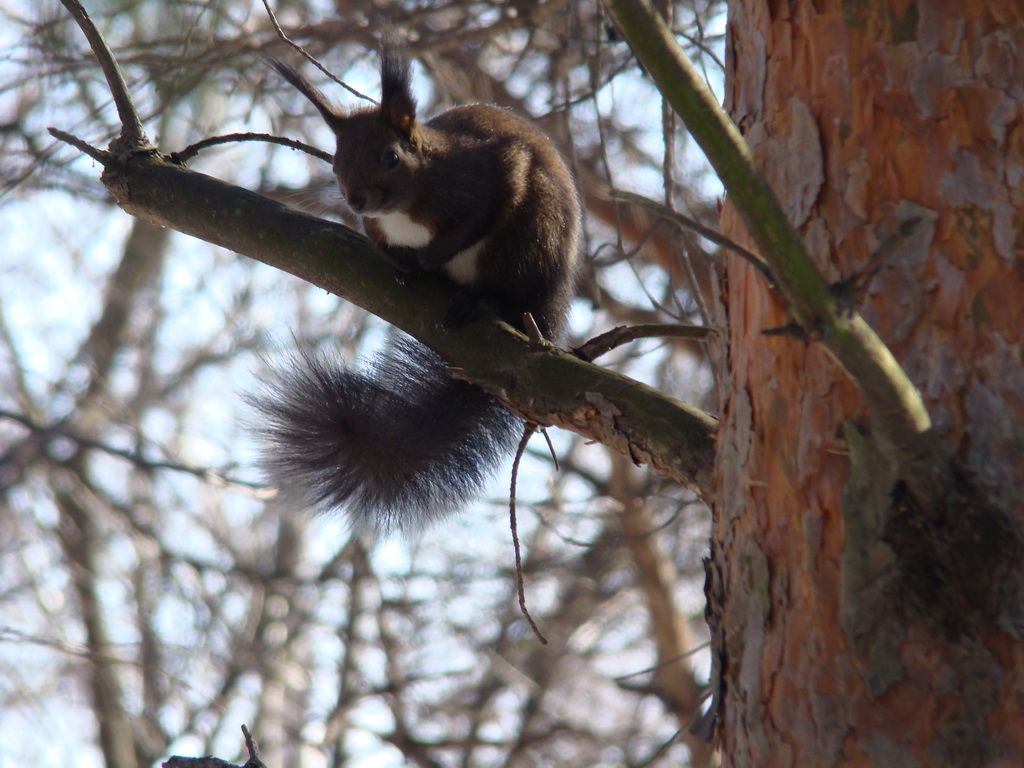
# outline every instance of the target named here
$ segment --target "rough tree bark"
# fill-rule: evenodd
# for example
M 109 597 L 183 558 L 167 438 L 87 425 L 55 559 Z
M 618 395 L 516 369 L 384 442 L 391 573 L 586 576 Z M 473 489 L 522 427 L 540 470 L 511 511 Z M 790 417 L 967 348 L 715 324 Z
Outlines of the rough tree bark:
M 722 288 L 723 321 L 729 333 L 727 392 L 719 438 L 715 525 L 709 596 L 721 671 L 718 725 L 727 766 L 1006 766 L 1024 764 L 1024 646 L 1021 642 L 1020 525 L 1024 520 L 1024 464 L 1019 458 L 1024 436 L 1022 197 L 1024 162 L 1024 7 L 1016 0 L 880 0 L 875 2 L 734 0 L 730 7 L 726 105 L 824 277 L 856 289 L 848 297 L 886 343 L 923 396 L 934 429 L 951 461 L 960 489 L 946 509 L 919 516 L 905 496 L 861 394 L 819 345 L 761 333 L 790 321 L 785 304 L 748 265 L 732 257 Z M 744 228 L 728 203 L 722 217 L 723 232 L 742 241 Z

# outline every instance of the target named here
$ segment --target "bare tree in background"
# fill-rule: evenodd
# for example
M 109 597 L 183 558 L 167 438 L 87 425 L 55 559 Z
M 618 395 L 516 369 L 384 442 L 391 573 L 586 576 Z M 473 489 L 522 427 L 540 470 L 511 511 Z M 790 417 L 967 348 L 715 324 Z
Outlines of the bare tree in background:
M 95 165 L 46 136 L 46 125 L 63 127 L 99 147 L 119 132 L 110 94 L 78 28 L 59 5 L 8 2 L 3 3 L 6 64 L 0 64 L 3 272 L 0 294 L 0 541 L 0 709 L 0 751 L 21 763 L 144 766 L 177 754 L 236 754 L 240 722 L 249 724 L 269 765 L 335 765 L 708 765 L 712 749 L 688 729 L 699 715 L 706 668 L 700 587 L 710 519 L 693 495 L 642 471 L 621 456 L 558 433 L 559 472 L 536 442 L 520 475 L 520 522 L 528 600 L 550 644 L 541 647 L 519 614 L 507 524 L 507 471 L 487 502 L 414 541 L 379 544 L 371 553 L 333 521 L 315 520 L 268 497 L 253 473 L 240 396 L 261 375 L 261 355 L 275 357 L 296 338 L 335 345 L 354 357 L 378 342 L 383 326 L 371 316 L 281 273 L 122 214 L 97 182 Z M 374 44 L 384 17 L 409 41 L 425 113 L 467 100 L 496 102 L 533 116 L 559 143 L 578 171 L 588 210 L 588 261 L 574 323 L 576 344 L 613 325 L 651 321 L 702 323 L 698 286 L 708 284 L 707 242 L 661 223 L 638 204 L 613 202 L 613 187 L 644 193 L 707 223 L 715 217 L 700 172 L 687 161 L 681 130 L 596 3 L 444 3 L 279 3 L 274 8 L 288 36 L 365 93 L 376 93 Z M 140 2 L 111 12 L 96 2 L 88 7 L 125 72 L 146 129 L 165 153 L 218 133 L 265 130 L 330 149 L 331 141 L 307 105 L 262 65 L 263 56 L 293 56 L 260 7 L 225 3 Z M 190 166 L 324 216 L 342 216 L 327 165 L 275 145 L 241 143 L 205 150 Z M 619 348 L 601 361 L 712 411 L 710 366 L 699 343 L 646 341 Z M 674 25 L 713 80 L 720 78 L 720 2 L 674 5 Z

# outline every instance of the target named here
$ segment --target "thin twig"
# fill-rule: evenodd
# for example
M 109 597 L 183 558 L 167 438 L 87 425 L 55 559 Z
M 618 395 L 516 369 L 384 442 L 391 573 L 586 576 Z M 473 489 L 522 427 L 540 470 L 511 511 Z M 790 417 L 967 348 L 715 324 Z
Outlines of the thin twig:
M 582 345 L 573 349 L 574 353 L 582 359 L 590 362 L 618 346 L 643 338 L 669 337 L 696 340 L 701 340 L 713 333 L 718 333 L 715 329 L 706 327 L 671 324 L 650 323 L 631 326 L 618 326 L 589 340 Z
M 129 151 L 148 150 L 153 148 L 143 128 L 141 120 L 132 100 L 121 70 L 103 37 L 82 4 L 76 0 L 60 0 L 83 32 L 103 72 L 118 112 L 122 128 L 120 137 Z
M 302 142 L 269 134 L 249 132 L 244 132 L 206 138 L 178 152 L 171 153 L 167 158 L 175 162 L 186 163 L 194 157 L 201 151 L 211 146 L 233 142 L 256 141 L 277 144 L 302 151 L 328 163 L 332 163 L 333 159 L 330 154 Z
M 541 426 L 540 431 L 544 438 L 554 465 L 554 469 L 556 473 L 560 471 L 559 461 L 547 429 Z
M 650 673 L 663 669 L 676 662 L 694 655 L 710 647 L 711 645 L 710 641 L 705 641 L 671 658 L 661 661 L 657 664 L 635 672 L 619 676 L 612 678 L 615 683 L 621 683 L 631 678 Z
M 97 440 L 82 436 L 67 428 L 59 425 L 50 426 L 38 424 L 27 416 L 0 408 L 0 418 L 16 422 L 28 429 L 34 435 L 43 439 L 57 437 L 69 440 L 86 449 L 97 450 L 112 456 L 123 459 L 144 470 L 164 470 L 184 473 L 224 487 L 234 486 L 254 490 L 261 490 L 265 486 L 260 483 L 231 479 L 209 468 L 194 467 L 174 462 L 148 459 L 135 452 L 114 447 Z
M 723 74 L 725 71 L 725 64 L 719 57 L 713 48 L 703 42 L 703 33 L 699 38 L 682 31 L 679 29 L 673 30 L 677 36 L 680 36 L 700 51 L 702 55 L 700 59 L 702 64 L 704 63 L 704 57 L 710 58 Z M 706 68 L 705 75 L 707 77 Z
M 357 97 L 377 105 L 377 101 L 348 85 L 320 63 L 313 55 L 309 53 L 300 45 L 289 38 L 283 30 L 267 0 L 263 0 L 263 4 L 274 27 L 279 37 L 290 46 L 299 52 L 325 75 Z
M 529 312 L 522 313 L 522 320 L 525 333 L 532 341 L 539 342 L 544 342 L 544 337 L 539 328 L 533 315 Z
M 258 745 L 245 724 L 241 724 L 241 729 L 244 736 L 249 758 L 243 768 L 267 768 L 261 759 L 260 760 Z
M 533 619 L 526 605 L 520 543 L 518 536 L 516 510 L 516 489 L 519 466 L 529 440 L 538 427 L 535 423 L 529 422 L 525 426 L 524 433 L 516 452 L 511 472 L 510 511 L 510 527 L 514 548 L 516 571 L 516 583 L 519 607 L 533 632 L 542 644 L 546 645 L 548 641 L 540 631 Z
M 87 155 L 91 157 L 105 167 L 111 162 L 112 156 L 110 152 L 93 147 L 83 140 L 71 134 L 54 127 L 49 127 L 48 131 L 53 137 L 70 145 Z
M 771 286 L 775 286 L 776 282 L 768 265 L 762 257 L 737 243 L 713 229 L 664 205 L 638 194 L 621 190 L 611 190 L 611 196 L 615 199 L 631 202 L 649 209 L 656 213 L 660 218 L 693 231 L 708 240 L 733 251 L 750 263 L 764 276 Z

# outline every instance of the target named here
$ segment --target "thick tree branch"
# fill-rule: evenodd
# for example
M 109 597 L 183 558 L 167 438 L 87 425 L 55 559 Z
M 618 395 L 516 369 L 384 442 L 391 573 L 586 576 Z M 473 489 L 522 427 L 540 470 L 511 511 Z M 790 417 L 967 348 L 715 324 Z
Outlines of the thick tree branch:
M 440 277 L 426 277 L 398 285 L 392 268 L 379 258 L 362 236 L 342 226 L 299 212 L 252 192 L 190 170 L 152 153 L 121 159 L 109 157 L 101 178 L 122 207 L 133 215 L 219 245 L 295 275 L 364 308 L 422 341 L 456 366 L 452 374 L 482 385 L 522 416 L 537 423 L 565 428 L 607 445 L 700 493 L 708 487 L 716 421 L 705 413 L 624 376 L 600 368 L 546 344 L 535 343 L 498 320 L 474 323 L 464 329 L 444 330 L 439 323 L 452 296 L 452 285 Z
M 452 285 L 439 277 L 426 277 L 397 286 L 392 268 L 375 255 L 365 238 L 344 227 L 298 212 L 254 193 L 192 171 L 141 145 L 95 157 L 105 165 L 101 179 L 125 212 L 241 253 L 290 273 L 365 308 L 430 346 L 454 365 L 453 375 L 480 384 L 529 421 L 569 429 L 613 448 L 700 493 L 709 486 L 716 421 L 707 414 L 626 377 L 599 368 L 546 344 L 532 342 L 499 321 L 473 323 L 469 327 L 451 331 L 440 328 L 440 320 L 452 297 Z M 104 41 L 79 3 L 64 0 L 100 58 L 125 125 L 122 136 L 146 140 L 119 70 Z
M 812 340 L 820 341 L 861 390 L 873 416 L 874 427 L 892 453 L 900 469 L 899 474 L 923 508 L 944 507 L 954 487 L 953 471 L 935 434 L 920 395 L 883 342 L 859 316 L 842 310 L 832 289 L 810 259 L 797 232 L 793 229 L 764 177 L 759 172 L 746 143 L 649 0 L 606 0 L 607 6 L 625 39 L 710 160 L 787 301 L 794 318 Z

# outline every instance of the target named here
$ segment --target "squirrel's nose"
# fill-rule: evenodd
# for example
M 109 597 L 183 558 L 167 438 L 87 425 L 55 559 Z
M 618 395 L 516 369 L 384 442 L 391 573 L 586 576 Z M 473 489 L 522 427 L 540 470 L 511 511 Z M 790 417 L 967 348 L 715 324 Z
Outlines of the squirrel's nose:
M 372 214 L 377 212 L 383 207 L 385 196 L 382 189 L 376 187 L 370 187 L 366 188 L 351 190 L 346 195 L 346 201 L 354 213 L 361 214 Z
M 367 195 L 363 190 L 349 192 L 346 196 L 347 203 L 354 213 L 360 214 L 367 208 Z

